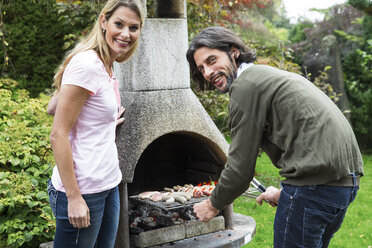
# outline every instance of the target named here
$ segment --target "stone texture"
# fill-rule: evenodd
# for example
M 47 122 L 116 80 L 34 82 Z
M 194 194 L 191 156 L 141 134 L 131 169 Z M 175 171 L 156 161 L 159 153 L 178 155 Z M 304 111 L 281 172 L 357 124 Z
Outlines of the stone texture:
M 225 225 L 223 216 L 218 216 L 206 223 L 199 221 L 194 221 L 182 224 L 161 228 L 140 233 L 139 235 L 134 235 L 131 237 L 133 245 L 137 247 L 147 247 L 155 245 L 162 244 L 174 241 L 180 240 L 191 237 L 199 236 L 205 234 L 219 231 L 225 229 Z
M 40 243 L 39 248 L 53 248 L 53 241 L 50 242 L 46 243 L 43 243 L 41 245 Z
M 225 229 L 225 221 L 222 215 L 214 218 L 208 222 L 194 221 L 193 222 L 185 223 L 185 234 L 186 238 L 194 237 L 197 236 L 209 233 L 220 231 Z
M 140 233 L 136 238 L 134 235 L 135 241 L 135 245 L 138 247 L 147 247 L 160 244 L 183 239 L 185 238 L 185 225 L 181 224 L 183 225 L 176 225 L 148 231 Z
M 157 19 L 146 19 L 144 27 L 139 41 L 139 45 L 137 51 L 128 61 L 121 63 L 114 63 L 115 76 L 120 80 L 120 88 L 122 92 L 145 91 L 160 90 L 182 88 L 190 88 L 190 81 L 188 65 L 186 58 L 186 52 L 188 48 L 187 23 L 187 19 Z
M 119 127 L 117 131 L 117 144 L 121 170 L 122 170 L 124 182 L 131 182 L 134 175 L 134 170 L 139 159 L 144 150 L 156 139 L 166 134 L 179 132 L 196 137 L 204 142 L 214 152 L 223 165 L 226 160 L 226 156 L 228 148 L 228 144 L 203 107 L 191 89 L 177 89 L 175 90 L 170 90 L 139 92 L 122 92 L 122 104 L 126 107 L 125 120 L 124 124 Z

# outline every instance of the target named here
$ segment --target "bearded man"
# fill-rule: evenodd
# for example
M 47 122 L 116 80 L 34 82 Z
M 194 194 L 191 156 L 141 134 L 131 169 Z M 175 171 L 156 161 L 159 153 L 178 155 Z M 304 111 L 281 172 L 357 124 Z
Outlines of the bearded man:
M 186 56 L 189 63 L 193 80 L 198 83 L 201 89 L 217 88 L 221 92 L 228 92 L 230 97 L 229 104 L 229 127 L 231 131 L 231 143 L 225 168 L 222 172 L 218 183 L 210 199 L 194 205 L 194 211 L 200 220 L 208 221 L 247 190 L 254 175 L 259 148 L 266 152 L 275 166 L 280 169 L 279 174 L 286 179 L 281 184 L 281 190 L 271 186 L 257 198 L 257 202 L 267 201 L 277 208 L 274 225 L 274 247 L 327 247 L 333 235 L 341 226 L 348 206 L 354 199 L 359 188 L 359 180 L 363 173 L 363 164 L 361 154 L 352 128 L 339 108 L 321 91 L 309 81 L 300 75 L 264 65 L 253 64 L 256 58 L 254 54 L 237 35 L 223 27 L 210 27 L 198 34 L 191 43 Z

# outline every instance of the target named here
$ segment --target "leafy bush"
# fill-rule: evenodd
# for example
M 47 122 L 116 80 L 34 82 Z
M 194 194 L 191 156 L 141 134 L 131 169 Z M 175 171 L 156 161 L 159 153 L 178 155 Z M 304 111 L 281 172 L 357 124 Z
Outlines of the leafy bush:
M 227 139 L 230 135 L 230 131 L 228 127 L 228 118 L 229 120 L 228 111 L 228 104 L 229 98 L 228 94 L 219 93 L 217 90 L 212 90 L 208 91 L 194 91 L 201 103 L 220 131 Z
M 23 89 L 18 89 L 19 83 L 10 79 L 0 79 L 0 198 L 0 247 L 37 247 L 40 243 L 53 239 L 55 226 L 52 212 L 49 206 L 46 184 L 51 175 L 51 164 L 53 164 L 53 157 L 49 140 L 52 118 L 46 114 L 46 105 L 50 97 L 42 94 L 39 98 L 34 99 L 29 97 L 29 93 Z
M 343 65 L 343 69 L 345 73 L 346 88 L 351 105 L 351 118 L 353 125 L 359 144 L 363 150 L 371 150 L 372 146 L 372 39 L 366 43 L 369 45 L 365 51 L 358 49 L 345 58 Z
M 7 46 L 0 50 L 0 57 L 3 58 L 0 63 L 3 77 L 10 77 L 19 81 L 21 87 L 26 89 L 30 92 L 31 96 L 35 97 L 41 92 L 52 85 L 54 72 L 64 56 L 67 50 L 72 48 L 76 42 L 93 24 L 104 1 L 70 1 L 66 3 L 62 1 L 48 0 L 37 1 L 33 0 L 13 1 L 15 0 L 3 0 L 1 4 L 1 15 L 3 23 L 0 27 L 0 38 L 4 37 L 6 41 Z
M 54 71 L 63 56 L 63 37 L 71 26 L 64 26 L 58 20 L 59 16 L 57 7 L 54 0 L 45 0 L 36 2 L 33 0 L 17 1 L 5 0 L 2 5 L 4 28 L 3 32 L 9 45 L 7 50 L 10 62 L 14 67 L 5 65 L 5 72 L 3 69 L 2 74 L 19 80 L 23 88 L 26 88 L 35 96 L 51 85 Z M 0 56 L 3 57 L 3 50 L 0 50 Z M 4 68 L 3 61 L 0 67 Z

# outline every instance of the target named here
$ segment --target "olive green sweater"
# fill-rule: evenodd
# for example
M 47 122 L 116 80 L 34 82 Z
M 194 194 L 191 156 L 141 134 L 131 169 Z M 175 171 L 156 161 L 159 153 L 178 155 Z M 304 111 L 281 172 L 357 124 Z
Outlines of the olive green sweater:
M 353 172 L 363 173 L 363 165 L 360 151 L 352 129 L 346 118 L 336 105 L 321 91 L 309 81 L 297 74 L 262 65 L 252 65 L 241 74 L 233 83 L 229 92 L 230 96 L 229 107 L 231 139 L 227 162 L 217 185 L 212 194 L 211 200 L 214 207 L 221 210 L 247 189 L 254 175 L 257 156 L 260 147 L 267 153 L 274 165 L 280 169 L 280 175 L 286 178 L 284 182 L 293 185 L 321 185 L 339 179 Z

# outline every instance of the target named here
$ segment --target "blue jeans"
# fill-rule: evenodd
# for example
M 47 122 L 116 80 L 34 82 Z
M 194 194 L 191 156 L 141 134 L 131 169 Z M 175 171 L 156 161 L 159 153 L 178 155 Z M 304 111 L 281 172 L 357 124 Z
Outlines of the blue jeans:
M 120 203 L 118 187 L 99 193 L 89 194 L 84 194 L 83 197 L 85 200 L 90 211 L 90 226 L 87 228 L 75 228 L 69 223 L 67 209 L 67 200 L 65 192 L 56 191 L 49 179 L 48 184 L 49 201 L 53 212 L 56 217 L 56 231 L 54 239 L 54 247 L 57 248 L 81 247 L 85 248 L 98 247 L 107 248 L 114 247 L 119 221 Z
M 286 184 L 282 184 L 282 189 L 277 208 L 274 224 L 274 248 L 290 248 L 294 247 L 309 248 L 315 248 L 328 247 L 330 241 L 334 234 L 340 227 L 342 223 L 349 204 L 355 199 L 359 186 L 349 187 L 342 187 L 322 185 L 312 186 L 294 186 Z

